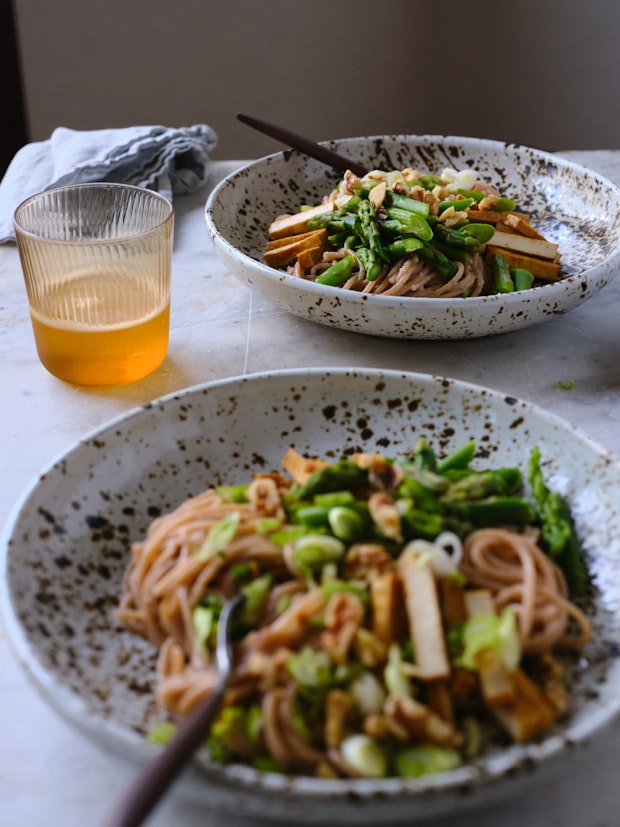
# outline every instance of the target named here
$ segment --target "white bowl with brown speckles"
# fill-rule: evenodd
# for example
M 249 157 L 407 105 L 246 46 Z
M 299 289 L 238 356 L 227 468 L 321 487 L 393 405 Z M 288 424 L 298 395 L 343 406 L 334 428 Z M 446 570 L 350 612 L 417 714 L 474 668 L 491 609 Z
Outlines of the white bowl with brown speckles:
M 563 422 L 526 403 L 480 387 L 440 377 L 387 371 L 318 368 L 267 373 L 220 381 L 179 392 L 128 413 L 87 436 L 43 470 L 22 497 L 4 531 L 1 548 L 2 577 L 1 602 L 8 637 L 26 673 L 50 704 L 85 734 L 137 762 L 145 762 L 155 751 L 144 735 L 160 717 L 153 698 L 154 652 L 150 645 L 123 630 L 113 617 L 132 541 L 141 539 L 151 519 L 214 483 L 247 481 L 254 471 L 275 469 L 290 445 L 305 453 L 338 458 L 354 450 L 377 451 L 393 456 L 407 452 L 425 434 L 439 453 L 449 452 L 473 437 L 478 445 L 478 463 L 525 467 L 532 447 L 539 444 L 548 481 L 570 499 L 596 591 L 590 607 L 596 640 L 572 666 L 571 716 L 539 743 L 497 750 L 460 769 L 417 779 L 327 780 L 263 773 L 244 766 L 216 766 L 203 755 L 181 782 L 182 793 L 210 807 L 289 823 L 367 825 L 404 819 L 421 824 L 431 817 L 487 804 L 569 766 L 575 751 L 620 719 L 620 464 Z
M 408 166 L 436 173 L 447 167 L 476 169 L 484 179 L 514 199 L 549 240 L 559 244 L 566 278 L 516 293 L 461 299 L 402 298 L 358 293 L 297 278 L 265 265 L 262 256 L 269 224 L 280 214 L 297 212 L 301 205 L 317 203 L 333 189 L 340 176 L 325 165 L 295 151 L 279 152 L 257 160 L 230 175 L 212 191 L 206 205 L 206 226 L 218 255 L 235 277 L 283 309 L 317 323 L 369 335 L 401 339 L 455 339 L 479 337 L 520 329 L 571 310 L 601 289 L 620 268 L 620 190 L 607 179 L 579 165 L 539 150 L 495 141 L 460 137 L 428 136 L 377 136 L 330 141 L 326 145 L 370 168 L 401 169 Z

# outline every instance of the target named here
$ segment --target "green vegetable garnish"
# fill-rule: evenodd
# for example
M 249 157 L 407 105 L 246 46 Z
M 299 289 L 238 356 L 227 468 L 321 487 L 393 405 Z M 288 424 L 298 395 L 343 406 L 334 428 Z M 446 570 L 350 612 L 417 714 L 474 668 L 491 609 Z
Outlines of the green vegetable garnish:
M 241 591 L 245 598 L 245 602 L 242 613 L 242 621 L 247 624 L 254 625 L 269 594 L 274 577 L 270 574 L 266 574 L 246 584 L 242 587 Z
M 442 772 L 459 767 L 462 763 L 462 759 L 459 753 L 451 748 L 438 746 L 434 744 L 419 744 L 403 749 L 397 753 L 394 760 L 396 775 L 406 777 L 418 777 L 426 774 Z
M 342 743 L 340 749 L 344 761 L 358 774 L 363 777 L 374 778 L 380 778 L 386 776 L 388 763 L 385 752 L 377 741 L 364 734 L 358 734 L 347 737 Z
M 540 522 L 543 543 L 549 556 L 559 565 L 565 576 L 571 593 L 580 593 L 586 585 L 588 578 L 568 505 L 565 499 L 558 493 L 551 491 L 544 481 L 540 461 L 540 450 L 536 447 L 531 454 L 529 468 L 529 479 L 532 492 L 537 504 L 538 518 Z
M 480 652 L 487 650 L 495 652 L 509 671 L 515 669 L 519 662 L 521 655 L 519 637 L 515 613 L 511 608 L 507 607 L 498 615 L 490 613 L 478 614 L 471 617 L 463 625 L 461 631 L 461 639 L 463 650 L 457 661 L 458 665 L 476 671 L 476 657 Z
M 320 569 L 327 564 L 341 559 L 346 550 L 345 544 L 333 536 L 317 534 L 305 534 L 294 543 L 293 558 L 294 562 L 302 570 L 310 572 Z
M 297 654 L 290 656 L 287 662 L 287 668 L 292 677 L 302 686 L 306 688 L 318 688 L 331 686 L 333 681 L 333 664 L 328 654 L 323 651 L 316 651 L 309 647 L 305 647 Z
M 203 543 L 195 552 L 196 556 L 202 560 L 207 560 L 212 556 L 224 550 L 225 546 L 229 544 L 236 534 L 240 519 L 240 512 L 236 511 L 229 514 L 214 524 L 210 529 Z
M 172 721 L 164 720 L 155 725 L 148 734 L 148 739 L 150 743 L 158 745 L 167 745 L 174 737 L 178 729 L 178 725 Z
M 197 605 L 193 610 L 192 615 L 192 619 L 194 630 L 194 636 L 196 647 L 200 650 L 204 651 L 212 648 L 215 642 L 215 636 L 217 627 L 216 614 L 214 608 Z

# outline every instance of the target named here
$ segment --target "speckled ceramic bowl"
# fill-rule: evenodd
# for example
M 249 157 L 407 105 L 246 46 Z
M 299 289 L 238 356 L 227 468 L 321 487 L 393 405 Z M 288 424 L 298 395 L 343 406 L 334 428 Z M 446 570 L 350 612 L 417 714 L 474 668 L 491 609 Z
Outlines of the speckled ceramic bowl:
M 540 743 L 493 752 L 474 764 L 438 775 L 414 779 L 327 781 L 262 773 L 243 766 L 213 766 L 204 758 L 181 783 L 184 793 L 212 807 L 294 823 L 369 825 L 396 820 L 423 823 L 432 816 L 486 803 L 567 766 L 575 749 L 617 720 L 620 707 L 620 662 L 617 657 L 620 634 L 620 465 L 564 423 L 523 402 L 472 385 L 425 375 L 338 368 L 276 372 L 217 382 L 174 394 L 123 416 L 85 438 L 42 471 L 16 508 L 2 542 L 2 607 L 8 635 L 25 670 L 50 703 L 85 733 L 140 763 L 153 753 L 143 734 L 160 716 L 152 699 L 154 654 L 150 646 L 123 630 L 113 618 L 131 542 L 141 538 L 152 518 L 213 483 L 246 481 L 254 471 L 275 469 L 287 447 L 336 458 L 356 449 L 396 455 L 412 448 L 418 435 L 427 435 L 439 452 L 448 452 L 473 437 L 490 463 L 525 466 L 532 446 L 540 445 L 549 482 L 569 497 L 598 592 L 592 608 L 596 639 L 578 663 L 571 717 Z
M 318 323 L 370 335 L 406 339 L 455 339 L 485 336 L 519 329 L 568 311 L 597 292 L 620 268 L 620 190 L 608 180 L 585 168 L 542 151 L 493 141 L 456 137 L 426 136 L 382 136 L 332 141 L 327 145 L 371 168 L 400 169 L 408 166 L 437 173 L 445 167 L 476 169 L 482 177 L 516 200 L 520 208 L 531 214 L 533 223 L 551 240 L 559 244 L 564 270 L 571 274 L 559 282 L 516 293 L 464 299 L 402 298 L 363 294 L 301 280 L 265 265 L 262 258 L 268 226 L 278 214 L 296 212 L 302 203 L 319 203 L 333 188 L 340 176 L 324 165 L 295 151 L 279 152 L 256 161 L 229 176 L 211 193 L 206 206 L 206 225 L 218 255 L 237 278 L 284 309 Z

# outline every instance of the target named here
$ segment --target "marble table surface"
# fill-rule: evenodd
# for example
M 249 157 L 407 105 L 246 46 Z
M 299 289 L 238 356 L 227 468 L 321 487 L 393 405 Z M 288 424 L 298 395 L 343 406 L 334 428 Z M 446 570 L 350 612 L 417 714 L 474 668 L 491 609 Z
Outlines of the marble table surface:
M 234 280 L 214 254 L 202 217 L 209 188 L 241 162 L 213 162 L 211 180 L 202 192 L 176 199 L 170 351 L 164 363 L 153 375 L 133 385 L 109 390 L 89 390 L 64 384 L 42 369 L 36 354 L 16 246 L 0 246 L 0 526 L 6 522 L 19 495 L 40 468 L 88 432 L 121 413 L 167 393 L 205 381 L 280 368 L 328 366 L 374 367 L 434 373 L 485 385 L 536 404 L 564 418 L 620 456 L 620 279 L 616 279 L 581 307 L 535 327 L 495 337 L 455 342 L 422 342 L 374 339 L 313 324 L 281 311 Z M 0 624 L 0 824 L 15 827 L 96 827 L 103 824 L 114 799 L 130 779 L 132 768 L 85 738 L 52 712 L 28 683 L 13 654 Z M 566 771 L 545 784 L 534 782 L 527 796 L 437 821 L 440 827 L 572 827 L 610 827 L 619 823 L 620 790 L 617 785 L 617 768 L 620 764 L 620 733 L 616 730 L 576 753 Z M 211 811 L 186 802 L 177 792 L 162 804 L 148 822 L 155 827 L 252 827 L 259 823 Z M 620 151 L 571 151 L 561 154 L 594 169 L 620 184 Z M 557 384 L 574 383 L 570 391 Z

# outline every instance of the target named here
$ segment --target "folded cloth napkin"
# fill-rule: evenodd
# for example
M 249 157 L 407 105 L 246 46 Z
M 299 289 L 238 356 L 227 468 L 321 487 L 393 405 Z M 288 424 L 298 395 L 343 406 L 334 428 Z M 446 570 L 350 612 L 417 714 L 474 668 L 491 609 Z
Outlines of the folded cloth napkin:
M 19 150 L 11 162 L 0 184 L 0 243 L 14 240 L 13 217 L 16 207 L 28 196 L 52 187 L 68 184 L 99 181 L 127 183 L 154 189 L 171 199 L 173 195 L 193 192 L 205 182 L 208 174 L 208 154 L 217 144 L 217 135 L 209 126 L 202 124 L 184 128 L 169 128 L 161 126 L 146 126 L 88 131 L 79 131 L 60 127 L 56 129 L 49 140 L 27 144 Z

